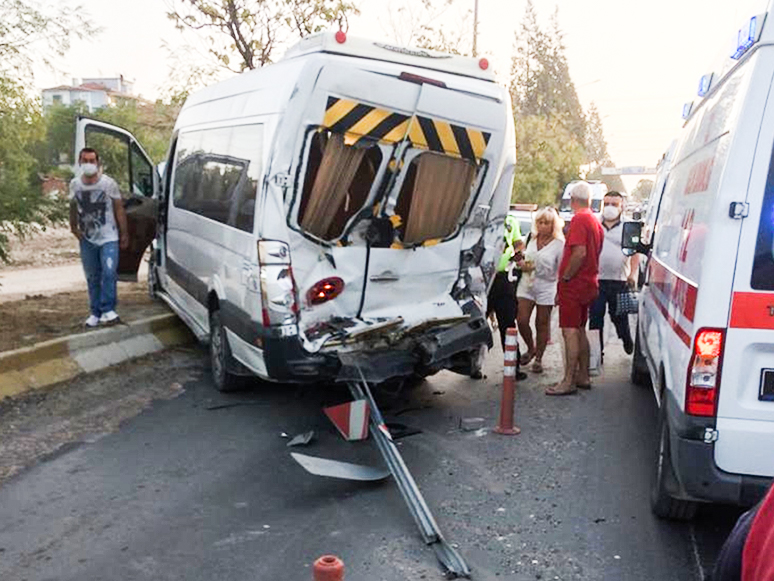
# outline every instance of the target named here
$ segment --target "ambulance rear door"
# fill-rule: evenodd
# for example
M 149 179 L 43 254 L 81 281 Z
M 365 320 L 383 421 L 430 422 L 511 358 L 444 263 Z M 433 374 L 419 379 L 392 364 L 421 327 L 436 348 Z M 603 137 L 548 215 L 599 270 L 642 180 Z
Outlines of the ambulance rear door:
M 715 445 L 715 462 L 720 469 L 731 473 L 769 477 L 774 476 L 774 85 L 771 74 L 774 69 L 774 49 L 764 48 L 758 56 L 765 63 L 772 61 L 771 65 L 761 66 L 757 78 L 766 77 L 757 87 L 761 100 L 769 92 L 760 128 L 747 193 L 727 203 L 728 217 L 741 222 L 728 325 L 725 338 L 717 413 L 717 441 Z M 757 88 L 754 80 L 751 91 Z

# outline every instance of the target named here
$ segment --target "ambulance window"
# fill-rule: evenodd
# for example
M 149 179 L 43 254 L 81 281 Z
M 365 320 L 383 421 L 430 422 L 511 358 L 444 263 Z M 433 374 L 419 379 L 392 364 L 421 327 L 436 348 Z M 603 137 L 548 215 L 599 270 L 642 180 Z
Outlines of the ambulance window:
M 459 222 L 463 210 L 470 196 L 472 186 L 476 173 L 476 167 L 471 161 L 430 152 L 425 152 L 414 158 L 408 168 L 396 203 L 395 212 L 401 219 L 403 225 L 400 237 L 405 244 L 417 244 L 428 240 L 445 238 L 454 232 Z
M 765 192 L 763 202 L 753 265 L 751 284 L 752 289 L 769 291 L 774 290 L 774 157 L 773 155 Z
M 382 153 L 376 144 L 364 147 L 346 145 L 343 136 L 325 131 L 318 131 L 312 136 L 307 159 L 307 166 L 298 213 L 298 223 L 302 229 L 324 240 L 333 240 L 341 236 L 349 220 L 362 209 L 367 200 L 375 178 L 382 161 Z

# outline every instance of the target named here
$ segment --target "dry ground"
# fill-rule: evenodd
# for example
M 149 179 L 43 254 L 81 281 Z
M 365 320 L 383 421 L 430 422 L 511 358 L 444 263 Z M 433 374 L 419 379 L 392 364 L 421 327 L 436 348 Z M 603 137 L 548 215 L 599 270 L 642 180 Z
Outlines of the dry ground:
M 7 270 L 18 270 L 26 268 L 38 268 L 48 266 L 58 266 L 79 261 L 79 253 L 78 242 L 67 227 L 55 227 L 41 231 L 21 239 L 11 236 L 9 245 L 11 262 L 7 264 L 0 261 L 0 271 Z

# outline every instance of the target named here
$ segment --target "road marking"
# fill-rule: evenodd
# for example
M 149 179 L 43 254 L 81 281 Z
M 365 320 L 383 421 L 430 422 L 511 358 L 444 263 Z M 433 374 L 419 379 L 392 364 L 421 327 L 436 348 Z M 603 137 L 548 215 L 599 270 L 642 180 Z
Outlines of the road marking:
M 693 523 L 691 523 L 689 529 L 692 547 L 694 556 L 699 573 L 698 577 L 699 581 L 703 581 L 706 577 L 705 571 L 703 565 L 702 565 L 697 542 L 695 534 L 695 527 Z

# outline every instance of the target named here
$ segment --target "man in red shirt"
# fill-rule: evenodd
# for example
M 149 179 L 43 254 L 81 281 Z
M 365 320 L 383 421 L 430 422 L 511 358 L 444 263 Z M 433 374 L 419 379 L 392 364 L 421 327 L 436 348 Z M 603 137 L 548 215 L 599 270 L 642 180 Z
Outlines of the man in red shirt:
M 585 330 L 588 319 L 590 306 L 598 294 L 598 274 L 599 258 L 604 238 L 604 233 L 599 221 L 590 210 L 591 188 L 587 182 L 579 182 L 571 192 L 571 207 L 574 214 L 567 233 L 562 259 L 560 263 L 556 302 L 559 308 L 559 323 L 563 334 L 565 346 L 565 372 L 563 380 L 559 383 L 546 389 L 546 395 L 568 395 L 577 392 L 578 388 L 590 389 L 589 369 L 589 345 Z

